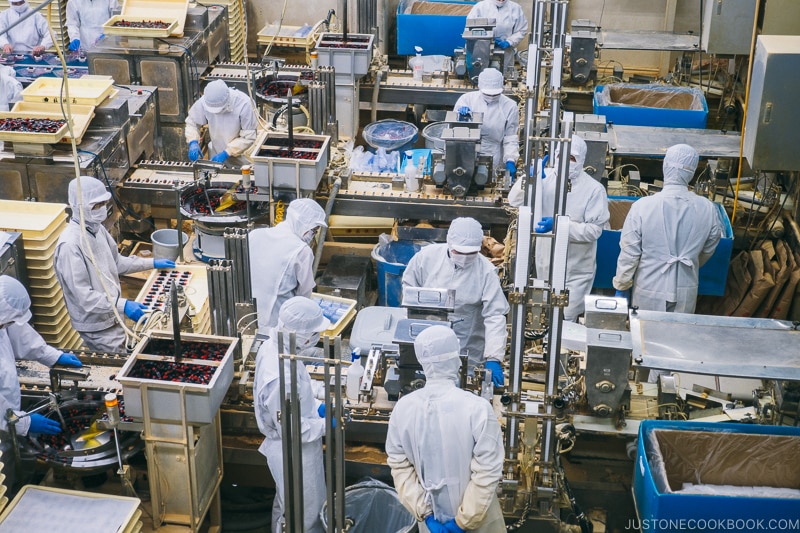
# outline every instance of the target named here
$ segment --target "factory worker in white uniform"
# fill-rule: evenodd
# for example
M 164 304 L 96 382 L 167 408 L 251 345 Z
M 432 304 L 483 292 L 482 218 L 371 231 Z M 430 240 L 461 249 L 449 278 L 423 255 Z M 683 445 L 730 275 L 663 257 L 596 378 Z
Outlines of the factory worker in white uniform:
M 249 245 L 251 272 L 251 289 L 258 311 L 258 333 L 266 334 L 268 328 L 274 327 L 278 321 L 278 313 L 283 303 L 293 296 L 301 296 L 310 297 L 315 285 L 313 267 L 314 255 L 310 246 L 320 227 L 327 227 L 325 211 L 313 199 L 298 199 L 291 202 L 286 212 L 285 220 L 270 228 L 262 228 L 251 231 L 249 235 Z
M 258 123 L 252 102 L 248 96 L 234 88 L 229 88 L 223 80 L 214 80 L 206 86 L 203 96 L 191 106 L 186 122 L 185 138 L 189 146 L 189 160 L 195 161 L 203 157 L 199 146 L 200 128 L 204 125 L 208 125 L 210 140 L 209 154 L 211 161 L 237 166 L 249 164 L 246 152 L 251 148 L 255 140 Z
M 511 173 L 512 177 L 516 175 L 516 163 L 519 153 L 519 116 L 517 106 L 515 102 L 503 94 L 503 76 L 497 69 L 489 68 L 482 71 L 478 78 L 478 86 L 479 90 L 464 94 L 458 99 L 454 107 L 454 111 L 464 116 L 477 112 L 483 113 L 483 122 L 481 126 L 480 147 L 480 153 L 493 156 L 493 164 L 495 168 L 505 168 Z
M 142 271 L 153 268 L 174 268 L 175 262 L 167 259 L 153 259 L 123 256 L 118 253 L 117 244 L 103 225 L 108 211 L 107 203 L 111 195 L 99 180 L 87 175 L 71 181 L 68 188 L 68 197 L 72 212 L 72 218 L 60 236 L 55 253 L 55 270 L 63 291 L 65 301 L 74 329 L 79 332 L 84 343 L 91 350 L 116 353 L 125 353 L 125 332 L 114 312 L 115 307 L 120 317 L 126 316 L 135 322 L 139 320 L 147 309 L 143 304 L 122 297 L 119 275 Z M 86 227 L 85 236 L 81 236 L 80 215 L 82 210 Z M 80 179 L 81 193 L 79 198 L 78 179 Z
M 455 289 L 454 321 L 453 328 L 460 342 L 462 353 L 468 354 L 470 371 L 479 363 L 483 362 L 486 368 L 491 369 L 495 386 L 502 386 L 504 381 L 502 369 L 507 337 L 506 321 L 509 305 L 503 293 L 495 267 L 488 259 L 479 253 L 483 239 L 483 232 L 480 223 L 471 218 L 462 217 L 453 220 L 447 234 L 447 243 L 428 245 L 412 257 L 403 275 L 402 286 Z
M 309 298 L 297 296 L 286 301 L 281 308 L 277 326 L 258 350 L 254 386 L 255 411 L 258 427 L 265 438 L 258 451 L 265 456 L 276 486 L 276 491 L 272 512 L 272 532 L 280 533 L 285 506 L 282 440 L 282 431 L 279 414 L 282 409 L 280 390 L 279 357 L 277 330 L 284 333 L 284 354 L 289 352 L 289 334 L 295 331 L 297 352 L 316 345 L 320 338 L 320 333 L 330 327 L 330 322 L 323 316 L 321 308 Z M 304 532 L 323 533 L 324 529 L 319 519 L 319 514 L 326 497 L 325 475 L 323 465 L 322 438 L 325 433 L 325 404 L 315 399 L 310 378 L 304 364 L 297 364 L 297 384 L 301 415 L 301 422 Z M 290 390 L 290 365 L 287 359 L 285 363 L 286 393 Z
M 465 531 L 483 533 L 504 533 L 506 529 L 496 490 L 502 475 L 504 450 L 499 423 L 490 402 L 476 395 L 456 387 L 460 366 L 458 338 L 447 326 L 430 326 L 420 333 L 413 344 L 427 381 L 423 388 L 400 398 L 391 414 L 385 446 L 394 483 L 401 502 L 418 521 L 420 530 L 435 533 L 461 533 Z
M 12 102 L 16 102 L 20 97 L 22 90 L 22 85 L 16 78 L 15 70 L 9 67 L 0 65 L 0 111 L 9 111 Z
M 9 8 L 0 14 L 0 45 L 4 53 L 17 53 L 39 55 L 47 49 L 53 47 L 53 42 L 50 35 L 47 22 L 40 12 L 34 14 L 12 28 L 10 28 L 33 10 L 26 0 L 11 0 Z
M 528 22 L 520 5 L 510 0 L 483 0 L 474 5 L 466 19 L 485 18 L 496 19 L 496 26 L 494 30 L 494 45 L 504 51 L 504 67 L 513 66 L 515 48 L 525 37 L 528 31 Z
M 67 354 L 47 345 L 39 333 L 28 323 L 31 318 L 30 307 L 31 301 L 25 288 L 18 280 L 6 275 L 1 275 L 0 283 L 0 430 L 7 430 L 6 413 L 9 408 L 22 415 L 20 387 L 14 359 L 37 361 L 49 367 L 58 364 L 78 367 L 82 366 L 80 360 L 72 354 Z M 59 422 L 37 413 L 19 419 L 15 426 L 16 433 L 23 436 L 32 433 L 57 434 L 62 430 Z
M 584 299 L 591 291 L 596 271 L 597 241 L 610 220 L 607 194 L 602 184 L 583 171 L 587 150 L 586 142 L 579 135 L 573 135 L 570 152 L 569 183 L 566 204 L 566 215 L 570 216 L 569 239 L 567 259 L 566 285 L 570 292 L 568 307 L 564 309 L 564 320 L 576 321 L 584 311 Z M 557 181 L 557 170 L 560 164 L 557 158 L 555 167 L 545 169 L 542 183 L 542 199 L 543 219 L 537 222 L 536 233 L 546 233 L 552 231 Z M 537 277 L 546 280 L 549 276 L 551 241 L 545 238 L 536 240 L 535 256 Z M 519 179 L 514 185 L 508 195 L 509 205 L 516 207 L 522 205 L 524 198 L 524 192 Z
M 689 145 L 679 144 L 668 149 L 663 162 L 664 187 L 661 192 L 634 201 L 623 225 L 620 241 L 620 253 L 613 283 L 618 296 L 629 297 L 632 288 L 632 304 L 643 310 L 694 313 L 698 287 L 699 268 L 712 256 L 721 237 L 722 230 L 715 207 L 711 201 L 688 190 L 688 185 L 693 176 L 699 160 L 697 152 Z
M 93 47 L 103 34 L 103 26 L 111 17 L 114 10 L 119 8 L 118 0 L 68 0 L 67 5 L 66 21 L 69 38 L 69 50 L 76 51 L 81 48 L 85 50 Z

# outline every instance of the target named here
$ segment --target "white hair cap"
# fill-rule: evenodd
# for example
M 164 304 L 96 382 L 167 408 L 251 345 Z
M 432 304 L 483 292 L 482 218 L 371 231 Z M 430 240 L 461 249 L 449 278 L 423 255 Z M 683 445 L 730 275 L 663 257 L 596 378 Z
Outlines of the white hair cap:
M 570 155 L 576 159 L 576 164 L 583 168 L 587 153 L 587 145 L 584 139 L 578 135 L 573 134 L 571 141 Z
M 31 303 L 30 298 L 24 286 L 19 281 L 12 277 L 7 275 L 2 275 L 0 278 L 0 325 L 11 322 L 24 323 L 28 322 L 31 318 L 31 314 L 29 310 Z
M 68 187 L 68 200 L 75 214 L 81 206 L 88 208 L 98 203 L 107 201 L 111 198 L 111 194 L 106 188 L 104 184 L 96 178 L 88 176 L 82 176 L 72 180 Z M 81 192 L 81 199 L 78 198 L 78 180 L 80 180 Z
M 309 298 L 296 296 L 284 302 L 279 311 L 279 319 L 283 327 L 279 325 L 277 329 L 284 329 L 300 333 L 320 333 L 330 328 L 330 321 L 323 315 L 322 310 L 319 305 Z
M 699 162 L 699 156 L 695 149 L 688 145 L 684 144 L 678 144 L 669 148 L 666 152 L 663 164 L 664 183 L 671 185 L 688 185 L 692 178 Z
M 496 95 L 503 92 L 504 82 L 503 76 L 501 72 L 494 68 L 487 68 L 482 71 L 478 77 L 478 87 L 481 93 L 488 95 Z
M 294 233 L 300 237 L 307 232 L 317 227 L 327 227 L 325 212 L 317 202 L 309 198 L 295 199 L 290 203 L 286 212 L 286 222 L 290 224 Z
M 222 80 L 215 80 L 208 84 L 205 89 L 203 97 L 206 109 L 211 113 L 219 113 L 223 111 L 228 103 L 230 90 L 226 83 Z
M 480 251 L 483 241 L 483 231 L 479 222 L 473 218 L 465 217 L 461 217 L 453 220 L 448 230 L 447 237 L 447 243 L 449 248 L 461 253 L 471 253 Z
M 414 342 L 415 353 L 418 361 L 422 366 L 426 379 L 457 379 L 461 364 L 459 353 L 460 347 L 459 341 L 453 330 L 445 326 L 435 325 L 427 328 L 418 335 Z

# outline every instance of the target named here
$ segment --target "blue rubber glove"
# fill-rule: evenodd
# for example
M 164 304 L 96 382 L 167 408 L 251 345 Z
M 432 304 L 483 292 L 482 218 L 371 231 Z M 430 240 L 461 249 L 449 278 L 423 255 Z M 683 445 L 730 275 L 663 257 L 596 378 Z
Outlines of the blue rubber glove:
M 190 161 L 196 161 L 202 157 L 202 153 L 200 149 L 198 141 L 191 141 L 189 144 L 188 154 Z
M 462 117 L 464 118 L 468 117 L 471 113 L 471 110 L 469 106 L 462 106 L 458 108 L 458 113 L 460 120 Z
M 318 414 L 321 418 L 325 418 L 326 412 L 326 405 L 327 404 L 323 403 L 318 407 Z M 332 418 L 332 428 L 336 428 L 336 417 Z
M 504 384 L 504 376 L 502 366 L 500 362 L 495 360 L 488 360 L 485 364 L 485 369 L 491 370 L 492 374 L 492 379 L 494 386 L 498 387 L 502 387 Z
M 449 533 L 465 533 L 465 531 L 458 526 L 454 518 L 444 523 L 445 530 Z
M 541 178 L 544 179 L 546 178 L 545 169 L 547 163 L 549 159 L 549 154 L 545 154 L 545 155 L 541 162 Z
M 80 48 L 80 40 L 78 39 L 73 39 L 69 44 L 68 49 L 71 51 L 78 51 Z
M 124 306 L 124 313 L 127 317 L 136 322 L 144 315 L 144 313 L 148 308 L 144 305 L 138 302 L 131 300 L 127 300 Z
M 443 524 L 435 519 L 433 515 L 429 515 L 425 520 L 425 523 L 431 533 L 447 533 L 447 530 Z
M 68 366 L 81 367 L 83 366 L 81 361 L 73 354 L 62 353 L 59 357 L 56 363 L 57 364 Z
M 504 50 L 510 47 L 510 43 L 508 41 L 497 38 L 495 38 L 494 41 L 495 45 L 499 48 L 503 50 Z
M 615 295 L 615 297 L 622 298 L 624 298 L 630 301 L 631 295 L 631 289 L 620 291 L 622 290 L 616 290 Z
M 506 168 L 510 174 L 512 178 L 512 179 L 516 177 L 517 172 L 517 168 L 515 162 L 511 161 L 507 161 L 506 164 Z
M 223 150 L 211 158 L 211 161 L 219 163 L 224 163 L 227 159 L 229 156 L 227 152 Z
M 165 259 L 154 259 L 154 268 L 159 269 L 164 269 L 175 268 L 176 264 L 173 260 Z
M 48 418 L 40 414 L 36 413 L 31 415 L 30 416 L 30 422 L 29 433 L 36 433 L 53 435 L 61 433 L 62 429 L 59 422 Z
M 537 233 L 546 233 L 552 231 L 553 225 L 553 217 L 543 217 L 537 224 L 535 231 Z

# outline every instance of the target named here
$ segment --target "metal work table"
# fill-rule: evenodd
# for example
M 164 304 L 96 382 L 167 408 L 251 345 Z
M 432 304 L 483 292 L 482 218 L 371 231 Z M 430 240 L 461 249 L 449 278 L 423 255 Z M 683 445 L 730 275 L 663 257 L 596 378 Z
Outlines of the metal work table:
M 699 51 L 699 36 L 691 34 L 678 34 L 669 32 L 624 30 L 601 30 L 599 33 L 598 46 L 603 49 L 612 50 L 668 51 Z
M 663 157 L 667 149 L 671 146 L 682 143 L 692 146 L 701 157 L 724 158 L 733 158 L 739 156 L 740 136 L 737 132 L 723 132 L 719 130 L 692 129 L 686 128 L 664 128 L 644 126 L 630 126 L 609 124 L 607 128 L 609 140 L 609 151 L 613 156 Z

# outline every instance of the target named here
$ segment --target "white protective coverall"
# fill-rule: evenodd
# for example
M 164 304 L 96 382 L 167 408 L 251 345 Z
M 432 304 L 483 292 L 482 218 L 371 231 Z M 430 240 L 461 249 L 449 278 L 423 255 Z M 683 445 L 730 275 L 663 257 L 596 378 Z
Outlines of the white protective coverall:
M 495 168 L 502 167 L 509 161 L 516 161 L 519 156 L 519 116 L 516 102 L 502 94 L 503 81 L 501 73 L 495 69 L 486 69 L 479 75 L 479 90 L 464 94 L 457 101 L 454 107 L 456 113 L 463 106 L 469 107 L 471 111 L 483 113 L 483 122 L 481 126 L 481 132 L 480 153 L 493 156 L 493 164 Z M 497 87 L 499 75 L 499 91 Z
M 481 18 L 492 18 L 496 20 L 496 26 L 494 30 L 494 37 L 507 41 L 511 45 L 504 52 L 504 68 L 514 65 L 514 52 L 516 47 L 525 37 L 528 31 L 528 22 L 521 6 L 510 0 L 482 0 L 473 6 L 467 17 L 468 19 Z
M 0 330 L 0 414 L 0 430 L 7 430 L 5 414 L 10 407 L 20 414 L 21 397 L 15 359 L 34 360 L 51 367 L 56 363 L 62 352 L 46 344 L 44 340 L 28 322 L 31 318 L 30 307 L 31 301 L 23 285 L 12 277 L 4 275 L 0 277 L 0 326 L 4 326 Z M 23 417 L 16 424 L 16 432 L 21 435 L 27 435 L 32 420 L 28 417 Z
M 480 253 L 470 256 L 466 263 L 455 264 L 462 259 L 450 252 L 451 248 L 466 254 L 480 249 L 483 237 L 480 224 L 472 218 L 457 218 L 452 222 L 448 232 L 447 243 L 428 245 L 412 257 L 403 275 L 402 286 L 455 289 L 454 317 L 456 321 L 453 328 L 460 342 L 462 352 L 466 350 L 469 357 L 469 369 L 474 369 L 475 365 L 486 360 L 494 360 L 503 363 L 507 336 L 506 315 L 510 309 L 501 287 L 494 265 Z
M 327 227 L 325 220 L 325 212 L 313 199 L 298 199 L 291 202 L 286 212 L 285 220 L 273 227 L 253 230 L 249 235 L 249 245 L 251 268 L 251 289 L 257 305 L 259 332 L 264 334 L 278 323 L 278 311 L 283 303 L 293 296 L 302 296 L 309 297 L 315 285 L 313 267 L 313 252 L 309 246 L 318 227 Z
M 200 127 L 207 124 L 211 143 L 209 158 L 224 150 L 230 156 L 225 162 L 232 165 L 245 165 L 250 163 L 246 153 L 252 146 L 255 140 L 258 124 L 252 103 L 248 96 L 234 88 L 230 88 L 221 80 L 215 80 L 207 85 L 203 97 L 193 104 L 186 119 L 185 139 L 187 143 L 200 140 Z
M 420 531 L 428 532 L 424 519 L 432 513 L 437 521 L 444 523 L 454 518 L 458 526 L 469 532 L 504 533 L 505 525 L 495 490 L 502 476 L 504 450 L 499 423 L 489 401 L 456 387 L 460 365 L 458 341 L 452 330 L 444 326 L 431 326 L 420 333 L 415 340 L 415 351 L 427 379 L 424 388 L 401 397 L 391 414 L 385 447 L 395 486 L 402 504 L 418 519 Z
M 127 300 L 121 296 L 119 275 L 141 271 L 154 268 L 154 260 L 120 255 L 114 240 L 102 224 L 108 214 L 106 209 L 90 209 L 93 204 L 110 199 L 111 195 L 100 181 L 92 177 L 81 176 L 82 201 L 78 196 L 77 180 L 71 180 L 68 190 L 68 199 L 73 211 L 72 218 L 60 237 L 55 252 L 55 270 L 63 291 L 64 297 L 73 327 L 79 332 L 85 344 L 92 350 L 125 353 L 125 333 L 113 312 L 112 305 L 116 306 L 120 316 L 124 316 L 124 307 Z M 83 209 L 86 226 L 85 241 L 81 236 L 79 212 Z M 92 250 L 97 267 L 93 266 L 87 246 Z
M 53 42 L 50 36 L 46 19 L 40 13 L 36 13 L 6 32 L 8 28 L 15 24 L 23 17 L 31 11 L 30 6 L 27 1 L 19 9 L 13 6 L 0 13 L 0 50 L 10 43 L 15 53 L 31 53 L 34 47 L 42 46 L 46 49 L 53 48 Z
M 103 33 L 102 25 L 111 18 L 113 10 L 119 8 L 118 0 L 70 0 L 67 2 L 66 23 L 70 41 L 79 39 L 81 43 L 81 48 L 85 50 L 93 47 Z
M 570 292 L 570 304 L 564 311 L 564 320 L 575 321 L 584 312 L 585 304 L 584 299 L 591 291 L 596 271 L 597 241 L 610 220 L 607 195 L 603 185 L 583 171 L 587 148 L 585 141 L 577 135 L 572 135 L 571 154 L 576 160 L 570 163 L 570 187 L 567 197 L 565 214 L 570 217 L 570 227 L 567 260 L 566 285 Z M 545 168 L 545 177 L 542 181 L 542 217 L 553 217 L 557 180 L 557 170 L 559 164 L 557 160 L 555 168 Z M 549 278 L 551 240 L 543 238 L 536 240 L 535 253 L 537 277 L 541 279 Z M 516 207 L 523 204 L 524 192 L 521 187 L 522 180 L 518 180 L 509 193 L 509 204 Z
M 696 303 L 699 269 L 713 254 L 721 237 L 722 231 L 716 208 L 712 202 L 688 190 L 688 184 L 693 176 L 699 160 L 697 152 L 689 145 L 679 144 L 668 149 L 663 162 L 664 186 L 662 191 L 634 202 L 623 225 L 620 241 L 620 253 L 613 285 L 618 290 L 623 291 L 632 288 L 632 304 L 643 310 L 693 313 Z
M 280 392 L 279 355 L 276 331 L 283 331 L 285 349 L 288 354 L 290 332 L 295 332 L 297 336 L 297 351 L 313 346 L 319 341 L 319 333 L 330 327 L 330 323 L 323 315 L 320 307 L 310 299 L 302 297 L 293 297 L 281 307 L 277 328 L 271 331 L 270 338 L 261 345 L 257 354 L 254 388 L 255 411 L 258 427 L 265 438 L 258 451 L 265 456 L 276 486 L 276 491 L 272 512 L 272 532 L 281 533 L 281 522 L 284 512 L 284 485 L 282 431 L 278 415 L 282 408 Z M 297 364 L 297 383 L 301 414 L 304 531 L 318 533 L 324 532 L 319 516 L 326 497 L 325 475 L 323 465 L 322 438 L 325 432 L 325 419 L 318 414 L 320 402 L 315 399 L 310 378 L 304 364 Z M 290 363 L 285 360 L 286 394 L 290 389 Z
M 15 72 L 12 68 L 5 66 L 0 66 L 0 111 L 7 111 L 11 108 L 10 103 L 16 101 L 20 97 L 22 90 L 22 85 L 16 78 Z

